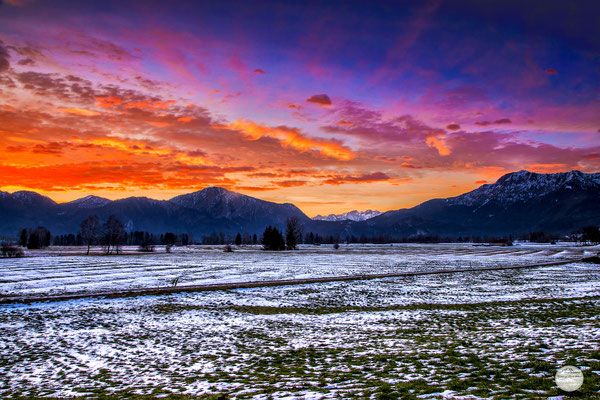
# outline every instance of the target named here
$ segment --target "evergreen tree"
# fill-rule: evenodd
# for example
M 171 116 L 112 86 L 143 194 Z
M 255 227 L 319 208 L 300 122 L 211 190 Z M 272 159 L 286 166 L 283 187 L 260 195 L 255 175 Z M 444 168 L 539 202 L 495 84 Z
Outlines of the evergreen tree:
M 28 239 L 29 235 L 28 230 L 24 228 L 20 232 L 19 238 L 19 242 L 20 246 L 25 247 L 26 247 L 28 243 Z
M 268 226 L 265 230 L 263 234 L 262 242 L 264 250 L 268 250 L 277 251 L 285 249 L 285 241 L 282 234 L 276 227 Z

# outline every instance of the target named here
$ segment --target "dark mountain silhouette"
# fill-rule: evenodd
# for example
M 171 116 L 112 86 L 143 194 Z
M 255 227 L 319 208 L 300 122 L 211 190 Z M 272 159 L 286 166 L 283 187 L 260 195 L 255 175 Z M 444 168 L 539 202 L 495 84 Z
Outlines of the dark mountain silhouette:
M 283 226 L 287 218 L 295 216 L 302 222 L 310 220 L 302 211 L 292 204 L 280 204 L 262 200 L 216 187 L 210 187 L 197 192 L 179 196 L 167 201 L 156 200 L 143 197 L 133 197 L 112 201 L 94 196 L 90 196 L 67 203 L 58 204 L 48 198 L 33 192 L 22 191 L 13 193 L 0 192 L 0 234 L 13 235 L 23 227 L 47 226 L 54 234 L 74 233 L 78 231 L 80 222 L 89 215 L 97 215 L 104 220 L 111 215 L 116 215 L 125 225 L 128 231 L 138 230 L 161 233 L 166 231 L 192 233 L 197 236 L 215 232 L 234 233 L 240 232 L 259 233 L 263 231 L 266 225 Z
M 502 235 L 543 230 L 565 234 L 586 225 L 600 225 L 600 174 L 585 174 L 578 171 L 554 174 L 542 174 L 520 171 L 502 176 L 496 183 L 484 185 L 475 190 L 456 197 L 430 200 L 412 208 L 389 211 L 364 221 L 326 221 L 312 220 L 293 204 L 280 204 L 262 200 L 216 187 L 210 187 L 200 191 L 175 197 L 169 200 L 156 200 L 143 197 L 133 197 L 113 201 L 94 196 L 88 196 L 71 202 L 59 204 L 48 198 L 33 192 L 23 191 L 12 193 L 0 192 L 0 235 L 14 235 L 23 227 L 47 226 L 54 234 L 74 233 L 78 231 L 80 222 L 89 215 L 97 215 L 104 220 L 113 214 L 121 220 L 129 231 L 138 230 L 160 233 L 168 231 L 193 234 L 196 238 L 216 232 L 234 234 L 238 232 L 261 233 L 268 224 L 282 229 L 287 218 L 296 216 L 304 226 L 305 232 L 311 231 L 325 235 L 355 235 L 405 237 L 424 235 L 446 235 L 453 236 L 478 235 Z
M 503 235 L 522 232 L 543 231 L 566 233 L 585 225 L 600 224 L 600 174 L 585 174 L 579 171 L 553 174 L 539 174 L 525 171 L 506 174 L 493 184 L 486 184 L 471 192 L 452 198 L 430 200 L 410 209 L 390 211 L 366 221 L 370 228 L 370 232 L 385 232 L 392 235 L 408 236 L 421 234 L 462 235 Z

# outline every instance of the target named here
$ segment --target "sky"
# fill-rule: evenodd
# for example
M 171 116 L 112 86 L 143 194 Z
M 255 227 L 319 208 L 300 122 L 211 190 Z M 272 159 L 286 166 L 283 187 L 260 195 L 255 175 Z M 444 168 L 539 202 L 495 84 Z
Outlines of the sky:
M 270 201 L 296 203 L 308 216 L 366 209 L 388 210 L 414 206 L 429 199 L 455 196 L 521 169 L 544 173 L 569 171 L 600 172 L 600 3 L 596 1 L 373 1 L 281 2 L 239 1 L 81 1 L 0 0 L 0 191 L 34 190 L 62 203 L 92 194 L 113 199 L 134 196 L 166 199 L 215 185 Z

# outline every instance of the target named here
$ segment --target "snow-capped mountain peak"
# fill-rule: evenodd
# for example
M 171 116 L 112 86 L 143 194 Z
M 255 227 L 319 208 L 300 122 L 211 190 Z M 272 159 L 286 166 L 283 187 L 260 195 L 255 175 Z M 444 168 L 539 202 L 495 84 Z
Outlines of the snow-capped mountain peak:
M 373 218 L 383 213 L 375 210 L 370 210 L 360 211 L 355 210 L 340 214 L 331 214 L 326 216 L 318 215 L 312 218 L 313 220 L 332 221 L 341 221 L 345 220 L 358 221 L 364 221 Z
M 111 202 L 111 200 L 104 198 L 92 195 L 88 195 L 88 196 L 69 202 L 69 204 L 75 205 L 79 208 L 86 209 L 101 207 Z
M 575 170 L 569 172 L 550 174 L 543 174 L 530 172 L 525 170 L 507 174 L 498 179 L 496 183 L 490 184 L 486 184 L 472 191 L 456 197 L 447 199 L 447 202 L 452 205 L 462 205 L 471 206 L 475 204 L 484 204 L 488 202 L 492 199 L 505 204 L 528 200 L 533 198 L 542 196 L 561 189 L 570 190 L 576 188 L 587 189 L 596 187 L 600 187 L 600 173 L 588 174 Z
M 17 200 L 25 204 L 32 205 L 36 204 L 41 205 L 41 204 L 46 205 L 55 205 L 55 202 L 49 198 L 32 191 L 17 191 L 12 193 L 12 198 Z

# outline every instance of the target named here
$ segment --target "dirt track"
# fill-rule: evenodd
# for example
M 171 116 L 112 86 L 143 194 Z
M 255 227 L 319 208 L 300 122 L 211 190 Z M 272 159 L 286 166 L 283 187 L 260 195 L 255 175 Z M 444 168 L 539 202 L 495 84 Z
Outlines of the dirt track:
M 394 277 L 402 277 L 428 275 L 469 272 L 533 268 L 562 265 L 582 261 L 579 259 L 565 261 L 517 266 L 499 267 L 486 267 L 420 271 L 396 273 L 339 276 L 282 280 L 259 281 L 182 286 L 155 287 L 108 291 L 91 292 L 42 296 L 27 295 L 19 296 L 0 296 L 0 304 L 31 303 L 51 301 L 50 302 L 64 301 L 87 298 L 106 298 L 129 297 L 187 292 L 198 292 L 279 286 L 296 285 L 342 281 L 367 280 Z

